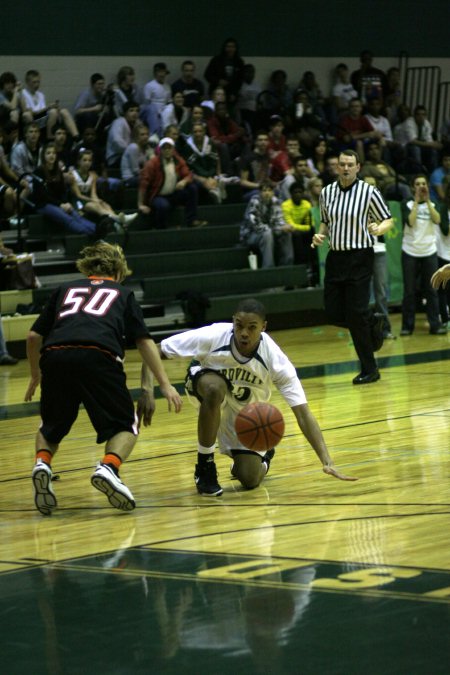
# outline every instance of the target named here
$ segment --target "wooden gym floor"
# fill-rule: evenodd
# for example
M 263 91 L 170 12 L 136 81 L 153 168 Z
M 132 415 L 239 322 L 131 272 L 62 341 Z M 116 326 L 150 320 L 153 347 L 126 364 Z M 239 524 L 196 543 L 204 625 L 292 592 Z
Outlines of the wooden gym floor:
M 181 415 L 168 414 L 164 400 L 159 399 L 152 427 L 144 430 L 121 475 L 136 496 L 137 509 L 129 515 L 116 512 L 88 481 L 100 454 L 84 409 L 54 462 L 59 508 L 47 519 L 35 511 L 30 478 L 35 433 L 39 422 L 37 403 L 22 404 L 28 376 L 26 362 L 0 370 L 1 524 L 0 563 L 1 675 L 127 675 L 181 673 L 196 675 L 434 675 L 449 673 L 450 533 L 449 441 L 450 437 L 449 336 L 430 336 L 422 316 L 413 336 L 386 342 L 378 357 L 382 379 L 374 384 L 355 388 L 350 381 L 357 372 L 354 352 L 347 333 L 331 327 L 302 328 L 273 334 L 298 369 L 312 409 L 320 423 L 337 466 L 360 480 L 352 484 L 327 477 L 296 427 L 294 417 L 276 392 L 272 400 L 285 414 L 286 432 L 262 487 L 247 492 L 230 479 L 228 458 L 215 454 L 224 496 L 211 499 L 198 496 L 194 484 L 196 411 L 186 402 Z M 136 351 L 127 356 L 129 387 L 137 392 L 140 368 Z M 181 386 L 186 363 L 165 362 L 173 380 Z M 399 316 L 393 315 L 394 332 L 399 333 Z

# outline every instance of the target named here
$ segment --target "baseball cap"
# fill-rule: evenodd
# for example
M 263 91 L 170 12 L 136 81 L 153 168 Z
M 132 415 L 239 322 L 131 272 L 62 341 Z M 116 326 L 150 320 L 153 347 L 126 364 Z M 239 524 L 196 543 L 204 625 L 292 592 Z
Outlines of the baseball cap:
M 161 139 L 159 143 L 159 147 L 161 147 L 168 144 L 172 146 L 175 146 L 174 140 L 169 137 L 165 137 Z

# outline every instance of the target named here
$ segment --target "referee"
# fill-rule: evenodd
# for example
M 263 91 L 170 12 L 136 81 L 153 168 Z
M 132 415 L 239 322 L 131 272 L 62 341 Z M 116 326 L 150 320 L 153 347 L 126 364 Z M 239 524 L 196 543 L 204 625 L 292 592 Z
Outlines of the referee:
M 391 214 L 378 189 L 357 178 L 360 167 L 357 153 L 352 150 L 344 150 L 339 155 L 338 180 L 328 185 L 321 191 L 319 203 L 321 216 L 320 232 L 314 235 L 312 245 L 320 247 L 329 236 L 330 250 L 326 258 L 324 288 L 325 311 L 331 324 L 349 328 L 360 363 L 361 371 L 353 380 L 353 384 L 360 385 L 377 381 L 380 377 L 374 354 L 382 345 L 382 315 L 374 315 L 369 308 L 370 288 L 374 262 L 374 237 L 386 233 L 393 225 Z

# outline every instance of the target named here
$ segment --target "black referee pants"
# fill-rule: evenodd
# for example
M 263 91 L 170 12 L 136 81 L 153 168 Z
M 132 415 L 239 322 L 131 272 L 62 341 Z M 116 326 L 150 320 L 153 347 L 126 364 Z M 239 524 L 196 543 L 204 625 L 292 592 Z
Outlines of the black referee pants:
M 373 321 L 373 312 L 369 309 L 370 291 L 370 284 L 373 273 L 374 257 L 373 247 L 365 249 L 354 249 L 347 251 L 338 251 L 330 250 L 326 259 L 324 285 L 324 299 L 327 318 L 330 324 L 348 328 L 351 334 L 352 340 L 361 364 L 361 373 L 366 374 L 373 372 L 377 367 L 373 352 L 371 332 L 371 325 Z

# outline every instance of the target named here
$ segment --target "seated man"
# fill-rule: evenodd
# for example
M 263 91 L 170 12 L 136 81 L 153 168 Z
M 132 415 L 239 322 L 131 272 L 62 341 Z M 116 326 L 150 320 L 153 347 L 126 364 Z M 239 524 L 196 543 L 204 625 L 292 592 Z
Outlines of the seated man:
M 139 105 L 131 101 L 124 104 L 123 109 L 123 115 L 114 120 L 110 127 L 108 134 L 106 150 L 106 159 L 108 167 L 119 167 L 122 156 L 125 150 L 131 142 L 132 138 L 132 131 L 138 120 L 139 112 Z
M 204 97 L 205 88 L 203 82 L 195 77 L 195 65 L 193 61 L 189 60 L 185 60 L 182 64 L 181 69 L 182 76 L 172 84 L 171 88 L 172 92 L 172 96 L 179 92 L 183 94 L 185 106 L 192 109 L 195 106 L 200 105 L 200 104 Z
M 69 111 L 65 108 L 60 108 L 58 100 L 48 105 L 46 103 L 45 95 L 39 90 L 41 82 L 41 74 L 36 70 L 28 70 L 25 76 L 25 86 L 22 91 L 21 102 L 22 116 L 24 124 L 29 124 L 36 121 L 41 128 L 46 127 L 46 136 L 47 140 L 54 138 L 54 128 L 57 123 L 61 123 L 76 142 L 79 138 L 79 132 L 75 122 Z
M 154 151 L 150 144 L 149 137 L 149 130 L 147 126 L 139 122 L 133 129 L 132 137 L 133 141 L 126 149 L 121 158 L 121 177 L 126 187 L 138 187 L 140 178 L 140 173 L 146 162 L 154 156 Z
M 428 172 L 432 172 L 438 165 L 438 151 L 442 149 L 442 144 L 433 138 L 433 130 L 430 122 L 427 118 L 427 111 L 424 105 L 417 105 L 414 110 L 413 116 L 407 116 L 409 111 L 407 106 L 400 106 L 398 111 L 401 122 L 394 127 L 394 139 L 406 147 L 408 157 L 420 167 L 420 165 L 425 166 Z M 418 167 L 417 171 L 421 171 Z
M 404 178 L 396 174 L 395 170 L 389 164 L 382 160 L 382 151 L 378 142 L 374 141 L 367 146 L 367 159 L 363 164 L 360 171 L 360 178 L 372 177 L 375 181 L 376 186 L 380 191 L 385 199 L 395 199 L 399 201 L 411 198 L 411 192 L 409 187 Z
M 31 123 L 25 128 L 24 135 L 24 140 L 19 142 L 13 147 L 10 158 L 10 164 L 12 169 L 19 177 L 25 174 L 33 174 L 39 163 L 40 145 L 40 131 L 39 126 L 35 123 Z
M 279 201 L 275 198 L 272 184 L 268 181 L 264 181 L 261 185 L 259 194 L 251 199 L 247 207 L 242 225 L 240 229 L 240 241 L 251 250 L 258 253 L 261 261 L 261 268 L 275 267 L 275 261 L 279 265 L 289 265 L 293 264 L 294 257 L 291 230 L 291 226 L 285 223 Z
M 271 179 L 275 182 L 282 181 L 286 175 L 292 172 L 293 166 L 295 161 L 300 155 L 300 144 L 298 138 L 293 135 L 288 137 L 286 145 L 286 152 L 282 151 L 272 160 Z
M 311 203 L 304 198 L 304 191 L 302 183 L 294 182 L 289 186 L 290 198 L 282 203 L 282 209 L 284 220 L 291 228 L 294 252 L 294 262 L 297 264 L 303 264 L 307 266 L 307 286 L 313 286 L 317 284 L 319 279 L 318 268 L 318 259 L 317 250 L 311 246 L 313 237 L 315 232 L 312 222 L 311 213 Z
M 15 124 L 19 124 L 20 114 L 20 100 L 22 89 L 21 83 L 16 81 L 17 80 L 13 72 L 7 71 L 0 74 L 0 123 L 2 126 L 10 121 Z
M 306 191 L 308 172 L 308 167 L 306 158 L 302 155 L 298 155 L 294 160 L 293 166 L 290 172 L 287 173 L 283 179 L 278 185 L 276 192 L 279 199 L 282 203 L 290 198 L 290 187 L 294 182 L 302 185 L 304 191 Z
M 198 192 L 191 173 L 185 161 L 175 150 L 175 143 L 171 138 L 165 137 L 160 141 L 159 146 L 160 153 L 156 155 L 147 162 L 142 169 L 138 194 L 138 210 L 145 215 L 153 214 L 153 222 L 156 228 L 161 229 L 166 228 L 169 212 L 174 206 L 183 205 L 185 209 L 185 219 L 188 227 L 197 227 L 207 225 L 206 221 L 202 221 L 197 218 Z
M 364 162 L 365 156 L 365 145 L 370 139 L 380 140 L 382 136 L 381 132 L 375 131 L 372 125 L 369 121 L 362 113 L 362 104 L 360 99 L 356 98 L 349 103 L 349 111 L 340 118 L 338 129 L 336 135 L 338 141 L 344 149 L 353 149 L 357 152 L 360 162 Z
M 240 160 L 240 184 L 244 191 L 244 200 L 248 201 L 253 197 L 258 195 L 260 186 L 263 181 L 273 182 L 270 179 L 271 162 L 268 150 L 269 146 L 269 136 L 267 132 L 262 131 L 257 133 L 255 140 L 254 148 L 252 153 L 243 155 Z
M 185 152 L 185 156 L 187 163 L 200 190 L 206 193 L 214 203 L 221 203 L 223 195 L 219 182 L 220 170 L 220 163 L 218 155 L 212 147 L 209 137 L 206 134 L 205 125 L 201 123 L 193 124 L 192 135 L 188 137 Z
M 166 105 L 170 103 L 172 97 L 171 88 L 166 82 L 166 78 L 170 73 L 167 68 L 165 63 L 159 62 L 154 65 L 153 70 L 153 79 L 148 82 L 143 88 L 144 104 L 141 114 L 141 118 L 148 126 L 151 134 L 157 133 L 158 137 L 162 135 L 163 125 L 161 114 Z
M 215 111 L 211 118 L 207 121 L 208 133 L 214 146 L 219 154 L 222 170 L 230 176 L 233 172 L 232 164 L 233 160 L 240 156 L 245 147 L 246 142 L 245 135 L 245 130 L 232 120 L 228 112 L 226 103 L 222 102 L 218 102 L 215 106 Z
M 111 122 L 114 117 L 114 90 L 110 87 L 106 87 L 104 75 L 95 72 L 90 78 L 90 87 L 82 91 L 77 98 L 74 108 L 74 112 L 77 125 L 81 132 L 86 128 L 92 127 L 97 128 L 101 123 L 102 127 Z

